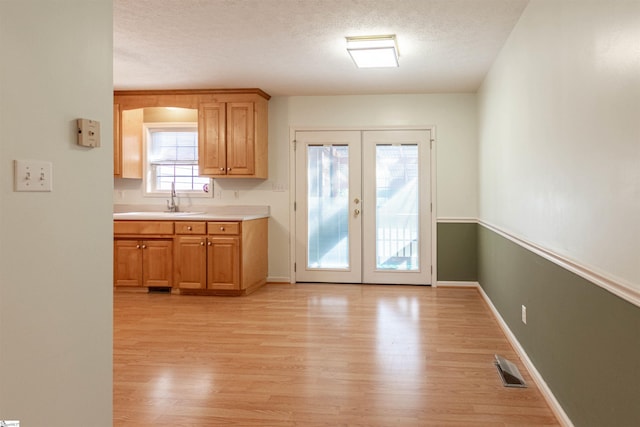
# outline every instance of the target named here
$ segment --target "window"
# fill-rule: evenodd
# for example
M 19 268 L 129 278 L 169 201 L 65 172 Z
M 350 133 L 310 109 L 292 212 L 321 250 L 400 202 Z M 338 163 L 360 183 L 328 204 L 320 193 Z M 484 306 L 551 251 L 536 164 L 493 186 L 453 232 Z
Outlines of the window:
M 145 188 L 145 194 L 162 194 L 170 192 L 172 184 L 175 183 L 176 192 L 205 196 L 209 195 L 210 178 L 198 176 L 198 142 L 197 123 L 145 123 L 146 167 L 145 175 L 146 179 Z

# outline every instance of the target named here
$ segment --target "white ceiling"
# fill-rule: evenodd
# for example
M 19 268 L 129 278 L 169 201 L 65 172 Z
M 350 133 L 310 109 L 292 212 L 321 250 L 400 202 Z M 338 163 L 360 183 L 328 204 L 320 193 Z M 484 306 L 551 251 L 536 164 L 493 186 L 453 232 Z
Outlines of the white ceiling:
M 272 95 L 314 95 L 475 92 L 529 0 L 114 0 L 114 89 L 165 89 L 258 87 Z M 345 36 L 396 34 L 400 52 L 400 67 L 391 69 L 356 69 L 345 48 Z

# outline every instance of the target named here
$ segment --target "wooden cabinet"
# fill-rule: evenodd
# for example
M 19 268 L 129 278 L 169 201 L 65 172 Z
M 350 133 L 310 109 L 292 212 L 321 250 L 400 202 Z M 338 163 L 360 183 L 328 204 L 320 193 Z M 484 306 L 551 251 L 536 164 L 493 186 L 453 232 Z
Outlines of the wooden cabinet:
M 219 223 L 209 222 L 209 228 L 213 231 L 208 235 L 192 236 L 190 230 L 176 230 L 176 250 L 175 257 L 176 285 L 179 289 L 240 291 L 240 243 L 238 235 L 240 228 L 240 223 L 235 222 L 227 223 Z M 207 225 L 203 222 L 197 225 Z M 222 233 L 219 228 L 223 229 Z
M 173 241 L 174 223 L 169 221 L 115 221 L 114 226 L 114 286 L 141 287 L 173 287 Z
M 121 140 L 120 107 L 118 103 L 114 103 L 113 108 L 113 134 L 114 142 L 113 146 L 114 164 L 114 173 L 113 171 L 115 177 L 122 177 L 122 163 Z
M 207 279 L 207 253 L 206 222 L 202 221 L 190 222 L 181 222 L 176 225 L 175 250 L 174 258 L 175 270 L 175 286 L 180 289 L 206 289 Z
M 176 228 L 175 269 L 175 283 L 182 293 L 215 294 L 228 294 L 235 295 L 248 294 L 266 283 L 267 269 L 267 218 L 240 222 L 207 222 L 207 234 L 195 235 L 189 232 L 181 233 Z
M 228 102 L 226 103 L 204 103 L 199 106 L 199 160 L 200 174 L 216 177 L 244 177 L 267 178 L 267 136 L 261 134 L 266 131 L 266 127 L 260 124 L 255 102 Z
M 267 248 L 268 218 L 261 218 L 247 221 L 136 221 L 120 220 L 114 222 L 114 285 L 133 287 L 171 287 L 179 289 L 181 293 L 243 295 L 253 292 L 266 283 L 268 265 Z
M 240 240 L 239 235 L 242 224 L 235 222 L 208 222 L 207 255 L 207 288 L 218 290 L 241 290 L 240 275 L 241 271 L 240 252 Z
M 120 105 L 116 104 L 114 106 L 114 176 L 121 178 L 141 179 L 143 167 L 142 161 L 143 157 L 143 119 L 144 109 L 120 110 Z
M 171 287 L 173 282 L 172 260 L 173 256 L 173 241 L 169 239 L 148 240 L 128 239 L 115 239 L 114 244 L 114 286 L 143 287 Z
M 259 178 L 266 179 L 268 175 L 268 101 L 270 96 L 258 89 L 230 89 L 226 90 L 184 90 L 114 91 L 114 177 L 142 179 L 143 119 L 144 109 L 154 107 L 173 107 L 198 109 L 199 157 L 199 171 L 201 175 L 219 178 Z

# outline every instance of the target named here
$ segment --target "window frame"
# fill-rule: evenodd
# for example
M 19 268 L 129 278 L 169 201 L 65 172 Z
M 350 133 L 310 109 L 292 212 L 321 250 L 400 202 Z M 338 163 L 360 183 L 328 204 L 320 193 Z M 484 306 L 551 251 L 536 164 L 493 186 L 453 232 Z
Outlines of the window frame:
M 143 128 L 143 197 L 166 197 L 170 195 L 170 190 L 150 190 L 151 186 L 149 182 L 155 178 L 152 174 L 149 158 L 149 152 L 151 145 L 151 133 L 155 131 L 185 129 L 198 131 L 198 122 L 144 122 Z M 205 192 L 201 190 L 182 190 L 176 189 L 177 196 L 181 195 L 196 198 L 213 198 L 213 180 L 209 177 L 203 177 L 209 179 L 209 191 Z M 198 153 L 198 148 L 196 145 L 196 153 Z

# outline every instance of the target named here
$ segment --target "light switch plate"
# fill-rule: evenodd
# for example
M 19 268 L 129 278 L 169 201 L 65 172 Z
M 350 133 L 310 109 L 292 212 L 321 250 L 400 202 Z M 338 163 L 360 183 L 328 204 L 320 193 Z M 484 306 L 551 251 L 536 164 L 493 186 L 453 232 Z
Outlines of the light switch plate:
M 52 163 L 47 161 L 23 160 L 14 160 L 14 188 L 16 192 L 52 192 Z

